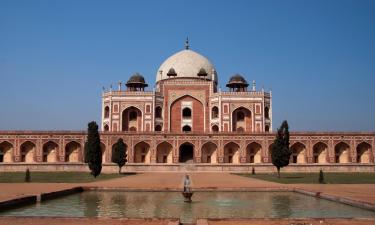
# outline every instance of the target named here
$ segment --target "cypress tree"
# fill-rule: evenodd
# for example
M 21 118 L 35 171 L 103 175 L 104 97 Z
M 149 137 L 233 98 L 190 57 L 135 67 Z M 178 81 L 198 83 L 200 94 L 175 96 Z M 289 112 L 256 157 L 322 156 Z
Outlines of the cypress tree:
M 113 148 L 112 157 L 112 162 L 116 163 L 119 167 L 119 174 L 121 173 L 121 169 L 125 164 L 127 161 L 126 157 L 127 157 L 126 151 L 126 147 L 125 143 L 124 143 L 122 138 L 120 138 L 116 143 Z
M 283 121 L 283 122 L 280 128 L 278 129 L 276 138 L 274 141 L 272 148 L 271 156 L 273 165 L 277 168 L 278 176 L 280 179 L 280 168 L 287 166 L 289 163 L 290 157 L 292 153 L 290 149 L 289 148 L 289 129 L 287 121 Z
M 88 129 L 87 140 L 85 144 L 85 162 L 89 164 L 88 165 L 92 175 L 96 178 L 101 172 L 102 166 L 102 154 L 100 146 L 100 138 L 98 130 L 98 126 L 95 121 L 93 121 L 88 124 Z

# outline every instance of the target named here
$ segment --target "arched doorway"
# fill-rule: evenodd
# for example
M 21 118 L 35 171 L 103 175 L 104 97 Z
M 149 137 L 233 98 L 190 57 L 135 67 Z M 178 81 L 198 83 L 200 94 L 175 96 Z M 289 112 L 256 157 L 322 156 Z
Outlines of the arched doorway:
M 158 124 L 158 125 L 155 126 L 155 131 L 159 132 L 162 131 L 162 126 Z
M 300 164 L 302 163 L 306 163 L 306 159 L 305 156 L 306 150 L 305 145 L 299 142 L 293 144 L 290 148 L 292 152 L 292 153 L 290 161 L 292 163 L 296 163 Z
M 261 163 L 261 152 L 262 146 L 259 144 L 255 142 L 253 142 L 249 144 L 246 149 L 246 162 L 249 163 Z
M 213 133 L 217 133 L 219 131 L 219 127 L 217 125 L 213 125 L 212 127 L 212 131 Z
M 157 146 L 157 163 L 172 163 L 172 152 L 173 148 L 171 144 L 167 142 L 163 142 Z
M 368 163 L 372 162 L 371 145 L 365 142 L 363 142 L 359 144 L 356 149 L 357 157 L 357 163 Z
M 313 147 L 313 163 L 326 163 L 327 161 L 327 154 L 328 148 L 327 144 L 321 142 L 317 142 Z
M 72 141 L 67 144 L 65 148 L 65 162 L 78 162 L 80 161 L 81 145 L 78 143 L 74 141 Z
M 252 118 L 251 111 L 243 107 L 241 107 L 233 111 L 232 116 L 232 129 L 233 131 L 242 132 L 251 132 L 252 130 Z
M 194 146 L 191 144 L 189 143 L 185 143 L 181 145 L 179 149 L 179 162 L 182 163 L 193 163 L 194 161 Z
M 0 144 L 0 162 L 13 162 L 13 145 L 10 143 L 6 141 L 5 141 Z
M 104 118 L 109 118 L 110 110 L 108 106 L 106 106 L 104 110 Z
M 211 114 L 212 119 L 214 119 L 218 118 L 219 110 L 217 106 L 214 106 L 212 109 L 212 116 Z
M 34 160 L 34 156 L 36 149 L 36 147 L 34 143 L 29 141 L 25 141 L 20 147 L 21 153 L 21 161 L 24 162 L 30 163 L 36 161 Z
M 339 142 L 335 147 L 335 162 L 338 163 L 348 163 L 349 161 L 349 154 L 350 148 L 348 144 L 343 142 Z
M 56 162 L 57 160 L 58 145 L 55 142 L 49 141 L 43 145 L 43 162 Z
M 185 132 L 190 132 L 191 131 L 191 127 L 189 125 L 185 125 L 184 127 L 183 125 L 182 131 Z
M 237 164 L 240 162 L 239 145 L 233 142 L 230 142 L 224 146 L 224 163 L 232 163 Z
M 215 144 L 211 142 L 207 142 L 202 146 L 201 161 L 203 163 L 217 163 L 217 148 L 216 144 Z
M 151 159 L 150 152 L 150 145 L 145 142 L 142 141 L 134 146 L 134 163 L 145 163 L 149 164 L 150 162 L 150 157 Z
M 158 105 L 155 109 L 155 118 L 160 119 L 162 119 L 162 108 L 159 106 Z
M 131 106 L 124 110 L 122 114 L 122 130 L 125 131 L 137 132 L 143 130 L 141 129 L 142 113 L 138 108 Z

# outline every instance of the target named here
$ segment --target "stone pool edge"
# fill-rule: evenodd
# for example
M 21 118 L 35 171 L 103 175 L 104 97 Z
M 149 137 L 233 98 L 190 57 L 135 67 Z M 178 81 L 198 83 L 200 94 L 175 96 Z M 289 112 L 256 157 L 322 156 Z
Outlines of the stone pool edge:
M 64 189 L 56 191 L 51 192 L 41 193 L 37 195 L 25 195 L 19 196 L 1 201 L 0 202 L 0 210 L 8 210 L 13 208 L 20 207 L 27 205 L 35 204 L 35 203 L 53 199 L 65 196 L 72 194 L 79 193 L 84 191 L 84 187 L 74 187 L 72 188 Z
M 353 199 L 345 197 L 341 197 L 324 193 L 320 192 L 311 191 L 298 188 L 291 188 L 294 190 L 290 190 L 296 193 L 298 193 L 310 196 L 319 198 L 336 202 L 364 209 L 372 211 L 375 211 L 375 204 L 374 204 L 367 202 Z

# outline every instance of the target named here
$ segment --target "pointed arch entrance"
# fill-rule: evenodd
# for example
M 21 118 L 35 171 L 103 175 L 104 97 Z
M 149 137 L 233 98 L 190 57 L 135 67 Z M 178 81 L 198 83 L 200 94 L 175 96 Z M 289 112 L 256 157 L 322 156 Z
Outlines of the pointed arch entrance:
M 172 154 L 173 150 L 173 146 L 170 143 L 166 142 L 161 142 L 157 147 L 157 160 L 156 158 L 157 163 L 172 163 L 173 161 Z
M 207 142 L 202 146 L 201 155 L 201 162 L 204 163 L 217 163 L 217 145 L 211 142 Z
M 13 145 L 10 143 L 6 141 L 0 143 L 0 162 L 4 162 L 8 163 L 9 162 L 13 162 Z
M 182 144 L 179 149 L 179 162 L 182 163 L 193 163 L 194 161 L 194 145 L 191 144 L 191 143 L 185 142 L 187 143 Z
M 43 162 L 56 162 L 57 160 L 58 150 L 58 146 L 55 142 L 51 141 L 49 141 L 43 145 Z

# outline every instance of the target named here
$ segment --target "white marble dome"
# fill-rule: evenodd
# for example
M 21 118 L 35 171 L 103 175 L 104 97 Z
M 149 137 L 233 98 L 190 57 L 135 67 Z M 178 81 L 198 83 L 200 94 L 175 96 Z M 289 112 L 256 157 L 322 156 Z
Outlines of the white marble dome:
M 217 76 L 216 71 L 212 63 L 205 57 L 196 52 L 189 49 L 185 49 L 178 52 L 168 58 L 162 63 L 157 72 L 156 77 L 156 82 L 159 82 L 160 80 L 180 78 L 199 78 L 198 73 L 201 71 L 205 71 L 207 74 L 206 79 L 215 81 L 217 84 Z M 168 77 L 168 73 L 173 69 L 176 75 Z

